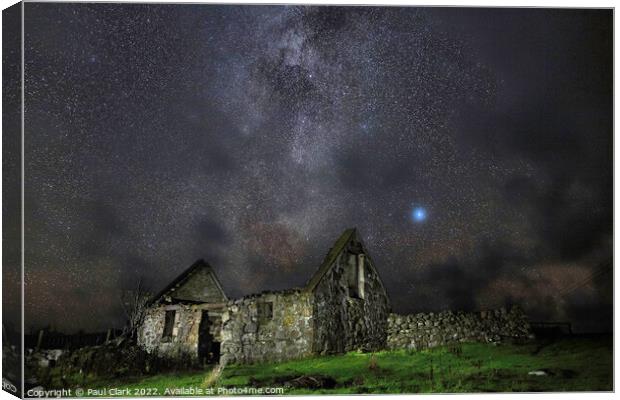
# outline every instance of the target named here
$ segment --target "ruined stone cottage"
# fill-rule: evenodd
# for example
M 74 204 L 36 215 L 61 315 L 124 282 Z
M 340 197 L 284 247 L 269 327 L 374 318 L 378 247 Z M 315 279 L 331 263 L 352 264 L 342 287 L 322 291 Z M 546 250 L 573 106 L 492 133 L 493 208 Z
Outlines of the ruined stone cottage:
M 387 349 L 421 349 L 438 346 L 453 342 L 498 342 L 507 339 L 531 339 L 531 330 L 527 318 L 519 308 L 466 313 L 449 310 L 438 313 L 407 315 L 391 314 L 388 296 L 373 262 L 355 229 L 348 229 L 339 237 L 318 269 L 303 288 L 259 293 L 232 300 L 227 297 L 212 268 L 203 260 L 198 261 L 165 288 L 150 302 L 144 322 L 138 333 L 138 344 L 150 352 L 156 352 L 165 357 L 187 358 L 195 362 L 211 363 L 219 361 L 241 363 L 284 360 L 324 354 L 337 354 L 355 350 L 372 351 Z
M 278 361 L 318 354 L 336 354 L 358 349 L 372 351 L 383 349 L 387 344 L 387 326 L 390 309 L 388 296 L 374 265 L 355 229 L 347 229 L 337 240 L 316 272 L 304 287 L 282 291 L 264 292 L 232 300 L 228 299 L 212 268 L 203 260 L 198 261 L 165 288 L 151 301 L 138 335 L 138 344 L 150 352 L 156 352 L 169 357 L 184 357 L 203 362 L 216 362 L 221 359 L 230 362 L 244 363 L 262 361 Z
M 226 304 L 228 300 L 220 283 L 212 268 L 201 259 L 191 266 L 174 280 L 150 301 L 143 322 L 138 332 L 138 344 L 150 352 L 156 352 L 167 357 L 180 358 L 184 357 L 205 362 L 215 362 L 219 356 L 219 345 L 221 341 L 221 335 L 222 315 L 226 308 Z

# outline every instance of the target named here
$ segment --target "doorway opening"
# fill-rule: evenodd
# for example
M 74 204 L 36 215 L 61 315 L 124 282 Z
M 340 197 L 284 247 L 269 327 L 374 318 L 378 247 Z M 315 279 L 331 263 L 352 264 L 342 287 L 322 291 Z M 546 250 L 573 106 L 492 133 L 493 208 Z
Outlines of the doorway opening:
M 198 358 L 202 365 L 219 363 L 220 355 L 220 343 L 214 340 L 214 338 L 211 332 L 213 323 L 210 318 L 207 310 L 203 310 L 199 327 L 198 348 Z

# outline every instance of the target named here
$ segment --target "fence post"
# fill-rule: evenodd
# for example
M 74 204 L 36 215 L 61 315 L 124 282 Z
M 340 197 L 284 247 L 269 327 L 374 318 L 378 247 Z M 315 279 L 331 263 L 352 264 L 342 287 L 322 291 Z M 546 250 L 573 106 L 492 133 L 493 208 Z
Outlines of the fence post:
M 37 351 L 41 348 L 43 340 L 44 334 L 44 330 L 40 330 L 38 336 L 36 348 Z

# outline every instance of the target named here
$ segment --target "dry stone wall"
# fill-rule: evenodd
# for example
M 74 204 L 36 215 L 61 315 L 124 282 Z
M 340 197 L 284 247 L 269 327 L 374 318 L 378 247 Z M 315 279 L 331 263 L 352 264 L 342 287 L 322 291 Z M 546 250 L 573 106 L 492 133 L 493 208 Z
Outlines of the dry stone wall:
M 527 339 L 532 337 L 530 326 L 526 317 L 519 307 L 513 307 L 509 312 L 504 308 L 496 310 L 469 313 L 445 311 L 438 313 L 415 314 L 407 315 L 390 314 L 388 321 L 388 338 L 387 343 L 389 349 L 408 349 L 419 350 L 457 342 L 500 342 L 506 339 Z
M 313 334 L 312 315 L 312 295 L 299 290 L 292 290 L 283 292 L 270 292 L 246 297 L 228 302 L 227 309 L 222 316 L 222 336 L 221 357 L 222 363 L 248 363 L 268 361 L 280 361 L 304 357 L 310 355 Z

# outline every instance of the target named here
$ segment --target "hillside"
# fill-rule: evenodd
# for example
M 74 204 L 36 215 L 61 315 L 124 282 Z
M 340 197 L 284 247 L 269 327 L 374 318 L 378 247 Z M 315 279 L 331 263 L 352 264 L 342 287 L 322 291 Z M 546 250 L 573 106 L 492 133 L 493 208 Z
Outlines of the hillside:
M 552 341 L 541 341 L 525 344 L 507 344 L 495 345 L 474 343 L 442 347 L 420 352 L 388 351 L 373 354 L 351 353 L 339 356 L 320 357 L 276 364 L 231 365 L 224 370 L 218 382 L 207 392 L 203 383 L 208 373 L 197 372 L 166 374 L 138 379 L 126 378 L 124 382 L 108 382 L 92 380 L 81 387 L 86 388 L 116 387 L 126 389 L 128 394 L 174 395 L 191 394 L 191 388 L 203 390 L 202 394 L 234 394 L 234 390 L 250 390 L 248 388 L 281 388 L 285 394 L 350 393 L 433 393 L 537 391 L 612 391 L 612 335 L 599 336 L 575 336 Z

